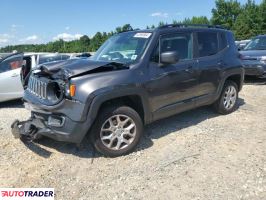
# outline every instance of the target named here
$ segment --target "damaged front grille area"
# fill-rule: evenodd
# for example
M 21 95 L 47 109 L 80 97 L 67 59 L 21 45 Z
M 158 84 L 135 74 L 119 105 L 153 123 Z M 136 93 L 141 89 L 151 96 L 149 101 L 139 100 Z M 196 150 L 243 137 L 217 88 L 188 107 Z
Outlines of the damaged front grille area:
M 27 90 L 36 96 L 42 99 L 47 99 L 47 85 L 49 85 L 45 82 L 33 76 L 31 76 L 29 80 Z
M 39 103 L 50 106 L 54 105 L 58 103 L 62 100 L 63 100 L 64 94 L 64 85 L 60 85 L 63 84 L 58 80 L 52 80 L 46 77 L 38 76 L 32 74 L 29 79 L 26 91 L 28 95 L 29 94 L 38 98 L 39 99 Z

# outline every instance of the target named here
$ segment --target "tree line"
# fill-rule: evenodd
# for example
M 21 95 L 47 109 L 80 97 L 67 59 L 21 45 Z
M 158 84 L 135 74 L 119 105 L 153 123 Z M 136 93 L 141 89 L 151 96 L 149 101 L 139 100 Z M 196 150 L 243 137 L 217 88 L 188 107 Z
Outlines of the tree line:
M 172 24 L 198 24 L 221 25 L 233 31 L 237 40 L 248 39 L 254 36 L 261 34 L 266 34 L 266 0 L 263 0 L 260 4 L 256 4 L 254 0 L 247 0 L 246 4 L 242 4 L 236 0 L 216 0 L 215 4 L 215 8 L 212 9 L 212 16 L 209 20 L 206 16 L 195 16 L 191 18 L 186 18 L 181 21 L 173 20 Z M 137 30 L 137 28 L 133 28 L 130 24 L 125 24 L 124 26 L 118 27 L 113 31 L 109 32 L 97 32 L 91 39 L 86 35 L 82 36 L 80 39 L 71 41 L 63 41 L 62 39 L 44 44 L 31 44 L 13 45 L 4 47 L 0 49 L 0 52 L 10 52 L 14 50 L 21 52 L 63 52 L 67 53 L 82 52 L 93 52 L 97 50 L 108 38 L 115 34 L 128 31 Z M 157 25 L 153 25 L 145 27 L 148 29 L 152 29 L 161 26 L 166 25 L 166 23 L 162 21 Z

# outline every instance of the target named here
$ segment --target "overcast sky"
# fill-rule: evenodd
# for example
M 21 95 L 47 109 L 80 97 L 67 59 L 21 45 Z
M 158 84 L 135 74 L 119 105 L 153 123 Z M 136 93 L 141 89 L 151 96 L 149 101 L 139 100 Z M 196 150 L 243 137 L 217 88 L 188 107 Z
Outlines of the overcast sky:
M 0 46 L 5 46 L 10 44 L 43 43 L 61 38 L 65 40 L 71 40 L 76 39 L 85 34 L 91 37 L 98 31 L 104 31 L 109 32 L 119 26 L 129 23 L 135 28 L 144 28 L 148 25 L 157 25 L 159 21 L 163 21 L 171 23 L 174 19 L 181 20 L 187 17 L 198 16 L 204 15 L 211 18 L 211 10 L 216 5 L 214 0 L 135 0 L 100 0 L 96 1 L 90 0 L 1 0 L 0 5 Z M 262 0 L 256 0 L 258 4 Z M 240 2 L 247 2 L 244 0 L 240 0 Z

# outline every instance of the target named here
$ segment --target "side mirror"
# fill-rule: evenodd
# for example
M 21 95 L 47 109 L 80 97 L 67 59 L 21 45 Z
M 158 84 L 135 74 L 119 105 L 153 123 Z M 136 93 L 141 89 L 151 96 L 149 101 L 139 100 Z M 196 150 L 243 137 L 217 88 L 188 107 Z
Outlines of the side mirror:
M 179 61 L 179 57 L 177 52 L 175 51 L 167 51 L 169 52 L 165 52 L 161 53 L 160 57 L 161 56 L 160 62 L 163 64 L 175 64 Z

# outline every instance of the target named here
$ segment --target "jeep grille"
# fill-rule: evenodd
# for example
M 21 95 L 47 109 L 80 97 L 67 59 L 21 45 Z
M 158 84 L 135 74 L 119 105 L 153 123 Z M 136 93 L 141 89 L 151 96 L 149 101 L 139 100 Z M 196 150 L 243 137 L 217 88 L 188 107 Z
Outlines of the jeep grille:
M 47 99 L 47 83 L 40 80 L 33 76 L 31 76 L 29 80 L 28 86 L 27 89 L 29 91 L 36 96 L 42 99 Z

